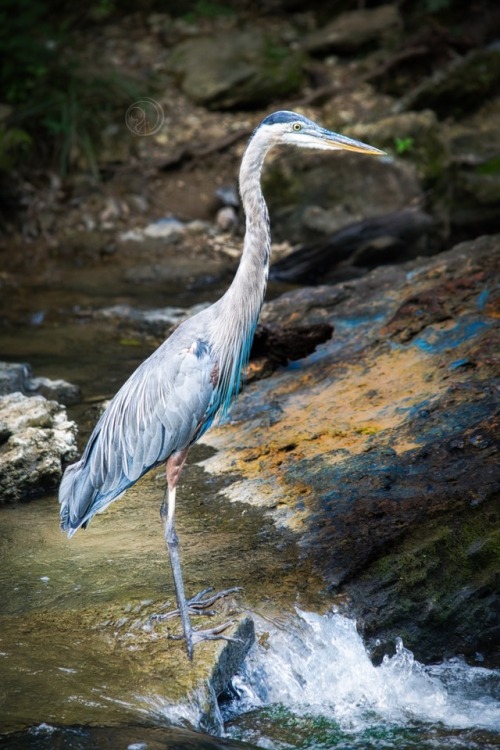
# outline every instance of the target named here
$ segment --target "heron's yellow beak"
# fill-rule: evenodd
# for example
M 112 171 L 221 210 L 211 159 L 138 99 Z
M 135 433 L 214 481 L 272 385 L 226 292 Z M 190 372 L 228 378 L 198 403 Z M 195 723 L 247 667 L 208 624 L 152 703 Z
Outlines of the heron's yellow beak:
M 386 152 L 357 140 L 326 130 L 321 130 L 321 139 L 333 149 L 345 150 L 373 155 L 377 155 L 381 156 L 386 155 Z

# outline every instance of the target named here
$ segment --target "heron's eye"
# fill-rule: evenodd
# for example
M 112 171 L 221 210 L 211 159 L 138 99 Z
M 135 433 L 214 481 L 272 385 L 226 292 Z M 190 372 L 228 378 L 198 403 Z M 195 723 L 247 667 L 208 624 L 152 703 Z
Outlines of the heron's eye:
M 296 131 L 300 131 L 302 128 L 302 127 L 301 123 L 297 122 L 296 121 L 293 125 L 293 129 Z

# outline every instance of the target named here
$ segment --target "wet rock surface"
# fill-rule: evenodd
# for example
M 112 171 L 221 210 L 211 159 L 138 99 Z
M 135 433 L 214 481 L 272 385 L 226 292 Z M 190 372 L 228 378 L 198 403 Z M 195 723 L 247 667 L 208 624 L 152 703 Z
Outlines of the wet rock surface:
M 363 621 L 368 636 L 379 640 L 398 632 L 421 659 L 435 659 L 441 654 L 482 652 L 491 661 L 498 659 L 495 616 L 498 599 L 496 538 L 498 534 L 498 467 L 496 357 L 498 346 L 496 282 L 499 273 L 500 237 L 485 237 L 433 258 L 375 271 L 360 279 L 329 287 L 293 292 L 265 307 L 264 321 L 286 308 L 290 319 L 299 318 L 305 323 L 330 322 L 336 330 L 330 342 L 323 344 L 309 359 L 247 389 L 236 407 L 231 424 L 207 434 L 203 439 L 221 451 L 206 464 L 213 471 L 236 472 L 245 477 L 228 488 L 228 496 L 260 504 L 271 511 L 277 523 L 296 530 L 304 556 L 311 558 L 333 592 L 346 592 Z
M 308 602 L 308 584 L 315 579 L 297 557 L 296 545 L 288 534 L 279 534 L 258 510 L 230 506 L 217 492 L 222 483 L 214 482 L 195 463 L 208 453 L 198 445 L 185 469 L 176 517 L 187 596 L 192 596 L 212 583 L 216 591 L 243 585 L 244 591 L 218 600 L 210 609 L 214 612 L 193 617 L 194 628 L 206 629 L 232 621 L 225 633 L 236 641 L 207 641 L 196 644 L 193 663 L 188 660 L 182 640 L 172 639 L 180 633 L 179 617 L 159 621 L 151 616 L 175 609 L 175 597 L 159 516 L 164 477 L 163 470 L 151 472 L 87 529 L 69 541 L 57 526 L 57 501 L 54 495 L 2 510 L 0 585 L 0 637 L 3 654 L 0 704 L 6 732 L 42 722 L 53 725 L 78 726 L 82 703 L 85 707 L 85 723 L 106 726 L 111 714 L 114 722 L 126 727 L 142 716 L 146 725 L 186 725 L 220 735 L 223 728 L 216 698 L 239 668 L 254 639 L 253 622 L 244 605 L 248 602 L 259 603 L 264 612 L 278 601 L 284 610 L 297 600 L 296 571 L 302 569 L 304 602 Z
M 221 623 L 230 615 L 233 623 L 225 633 L 232 639 L 207 642 L 196 647 L 196 657 L 192 663 L 188 661 L 182 641 L 168 639 L 178 634 L 179 627 L 177 621 L 158 622 L 150 618 L 166 605 L 158 601 L 145 600 L 137 603 L 108 604 L 106 608 L 87 607 L 42 613 L 31 612 L 29 618 L 13 614 L 2 616 L 2 640 L 4 647 L 10 649 L 17 645 L 27 670 L 32 671 L 32 681 L 41 688 L 46 670 L 66 673 L 66 678 L 47 686 L 39 707 L 33 711 L 34 720 L 69 724 L 76 724 L 79 710 L 75 702 L 86 700 L 89 693 L 94 693 L 95 701 L 91 711 L 94 721 L 105 722 L 107 705 L 121 698 L 123 702 L 119 710 L 123 722 L 131 719 L 135 707 L 145 713 L 177 723 L 175 719 L 185 719 L 192 727 L 217 735 L 224 731 L 216 699 L 241 666 L 254 641 L 253 620 L 238 613 L 234 600 L 212 608 L 214 617 L 203 618 L 209 627 Z M 26 708 L 13 706 L 10 698 L 2 695 L 3 710 L 8 710 L 10 727 L 16 727 L 23 723 Z M 116 672 L 118 662 L 122 662 L 115 686 L 107 685 L 105 675 Z M 6 684 L 12 684 L 11 666 L 7 665 L 5 672 Z M 43 652 L 43 644 L 50 633 L 51 645 Z M 91 651 L 91 665 L 85 665 L 85 654 Z M 48 576 L 44 586 L 51 586 Z M 86 683 L 91 678 L 93 687 Z

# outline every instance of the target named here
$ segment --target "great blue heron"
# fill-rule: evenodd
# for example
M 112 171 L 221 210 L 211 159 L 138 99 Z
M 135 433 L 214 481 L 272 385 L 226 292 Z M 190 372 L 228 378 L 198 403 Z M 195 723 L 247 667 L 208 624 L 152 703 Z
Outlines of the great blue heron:
M 381 156 L 384 152 L 363 143 L 326 130 L 304 116 L 288 111 L 278 111 L 264 119 L 251 136 L 241 163 L 239 182 L 242 202 L 246 217 L 246 230 L 240 263 L 232 283 L 221 299 L 179 326 L 172 334 L 131 376 L 115 396 L 95 427 L 81 459 L 66 469 L 59 491 L 61 527 L 71 537 L 78 528 L 87 526 L 95 513 L 101 511 L 151 469 L 165 462 L 167 483 L 161 507 L 161 515 L 188 655 L 192 659 L 193 642 L 220 636 L 220 629 L 197 631 L 191 627 L 189 605 L 199 603 L 199 597 L 187 602 L 184 591 L 174 519 L 176 488 L 189 449 L 211 425 L 216 416 L 224 416 L 239 389 L 242 370 L 247 361 L 267 283 L 271 242 L 268 211 L 261 189 L 260 178 L 264 159 L 270 148 L 282 144 L 325 150 L 346 150 Z

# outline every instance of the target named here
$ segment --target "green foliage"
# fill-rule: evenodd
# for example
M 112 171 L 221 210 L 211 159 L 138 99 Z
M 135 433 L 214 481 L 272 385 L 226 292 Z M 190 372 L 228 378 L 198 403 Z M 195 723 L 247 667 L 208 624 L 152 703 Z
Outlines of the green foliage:
M 231 8 L 211 0 L 197 0 L 190 12 L 183 14 L 183 19 L 189 23 L 195 23 L 198 18 L 215 18 L 223 16 L 231 16 L 235 15 L 235 11 Z
M 116 12 L 116 4 L 115 0 L 97 0 L 91 7 L 89 11 L 89 15 L 93 20 L 98 21 L 104 20 L 112 15 Z
M 500 175 L 500 156 L 495 156 L 490 159 L 484 163 L 475 168 L 476 173 L 482 175 L 492 176 L 496 176 Z
M 25 127 L 44 133 L 45 157 L 57 161 L 61 174 L 66 174 L 71 165 L 82 160 L 97 175 L 97 154 L 102 138 L 103 131 L 113 120 L 115 110 L 120 110 L 121 115 L 138 94 L 134 84 L 113 73 L 104 74 L 84 71 L 75 63 L 53 70 L 51 77 L 45 81 L 36 95 L 18 111 L 17 118 Z
M 410 136 L 406 137 L 395 137 L 394 140 L 396 151 L 398 155 L 402 155 L 409 152 L 413 149 L 414 145 L 414 138 Z
M 289 57 L 290 53 L 289 49 L 283 45 L 277 44 L 275 42 L 271 37 L 267 37 L 265 41 L 264 53 L 267 61 L 271 64 L 276 63 L 280 64 Z
M 27 154 L 32 146 L 32 139 L 26 131 L 18 128 L 9 128 L 4 123 L 0 123 L 0 172 L 7 172 L 13 167 L 20 154 Z
M 425 0 L 424 4 L 428 12 L 433 13 L 439 13 L 440 11 L 447 10 L 452 4 L 453 0 Z
M 113 113 L 119 109 L 121 117 L 138 93 L 136 87 L 129 80 L 112 72 L 92 70 L 82 64 L 73 48 L 74 43 L 69 26 L 78 19 L 71 17 L 71 8 L 51 6 L 49 0 L 3 0 L 0 12 L 0 55 L 5 62 L 0 71 L 0 88 L 5 102 L 12 106 L 13 111 L 7 122 L 7 132 L 17 132 L 17 148 L 10 142 L 3 152 L 9 151 L 11 160 L 21 160 L 26 148 L 22 148 L 18 133 L 24 133 L 32 142 L 34 155 L 41 163 L 55 165 L 64 174 L 77 162 L 83 162 L 97 174 L 97 154 L 105 127 L 112 122 Z M 101 0 L 88 8 L 89 15 L 96 10 L 106 14 L 114 7 L 113 0 Z

